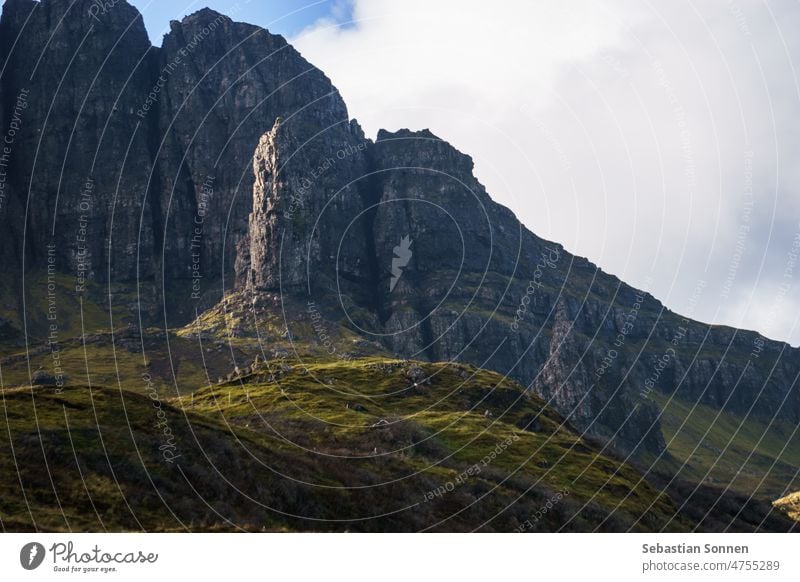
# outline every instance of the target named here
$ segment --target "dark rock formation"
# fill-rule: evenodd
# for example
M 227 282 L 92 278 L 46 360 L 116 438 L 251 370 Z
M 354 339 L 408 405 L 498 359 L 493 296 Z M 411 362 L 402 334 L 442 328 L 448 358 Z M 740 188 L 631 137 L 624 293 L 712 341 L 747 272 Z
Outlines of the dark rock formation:
M 254 164 L 255 182 L 248 236 L 241 248 L 238 270 L 239 284 L 257 290 L 282 289 L 288 292 L 303 292 L 310 277 L 315 280 L 315 287 L 333 288 L 337 283 L 337 274 L 353 293 L 371 284 L 369 265 L 363 258 L 369 255 L 364 231 L 350 228 L 352 219 L 365 211 L 362 178 L 366 172 L 367 162 L 365 153 L 369 144 L 356 122 L 317 127 L 303 114 L 287 120 L 279 119 L 271 131 L 262 137 L 255 154 Z
M 10 149 L 9 177 L 14 199 L 14 226 L 20 233 L 23 220 L 28 228 L 17 258 L 28 268 L 44 268 L 53 263 L 59 271 L 78 275 L 79 270 L 95 280 L 132 280 L 153 275 L 153 224 L 146 198 L 151 166 L 147 133 L 140 128 L 136 112 L 150 79 L 151 47 L 139 13 L 123 1 L 103 14 L 93 15 L 91 0 L 34 2 L 29 0 L 8 0 L 4 5 L 0 31 L 6 57 L 2 74 L 2 97 L 6 134 L 10 126 L 9 113 L 22 95 L 28 100 Z
M 261 136 L 282 116 L 290 124 L 295 117 L 303 119 L 291 125 L 313 122 L 315 127 L 326 128 L 349 124 L 346 106 L 325 75 L 307 62 L 282 38 L 256 26 L 236 22 L 211 10 L 205 9 L 187 17 L 181 22 L 173 21 L 160 52 L 158 77 L 157 112 L 146 112 L 148 120 L 158 120 L 158 189 L 161 194 L 160 214 L 163 218 L 165 275 L 166 285 L 189 291 L 198 257 L 204 292 L 220 288 L 224 277 L 226 286 L 232 286 L 237 243 L 247 232 L 248 217 L 252 209 L 252 156 Z
M 669 312 L 653 297 L 630 287 L 590 263 L 527 231 L 509 210 L 493 202 L 472 174 L 472 160 L 429 132 L 381 132 L 363 155 L 364 164 L 334 165 L 324 172 L 320 187 L 310 198 L 304 193 L 303 177 L 323 164 L 340 142 L 329 143 L 324 128 L 306 130 L 311 139 L 298 139 L 280 125 L 264 136 L 256 154 L 254 200 L 249 239 L 242 245 L 239 285 L 249 293 L 282 291 L 284 297 L 309 298 L 326 314 L 328 328 L 343 324 L 404 357 L 462 361 L 510 375 L 553 404 L 577 427 L 609 442 L 620 451 L 642 457 L 665 450 L 656 397 L 673 395 L 739 415 L 799 422 L 800 407 L 795 380 L 800 369 L 799 351 L 754 333 L 698 323 Z M 287 211 L 292 199 L 302 195 L 304 202 Z
M 150 45 L 139 12 L 123 0 L 102 8 L 91 0 L 6 0 L 0 22 L 0 49 L 4 65 L 0 79 L 0 113 L 7 131 L 17 96 L 26 95 L 29 101 L 9 159 L 2 215 L 16 217 L 2 236 L 4 265 L 45 270 L 49 264 L 82 280 L 113 283 L 120 291 L 155 287 L 167 306 L 167 322 L 179 325 L 219 299 L 223 286 L 232 287 L 237 244 L 245 234 L 252 205 L 252 154 L 261 136 L 280 116 L 288 121 L 297 116 L 320 127 L 350 126 L 345 105 L 325 75 L 305 61 L 282 37 L 205 9 L 173 23 L 160 49 Z M 143 314 L 146 320 L 163 321 L 160 301 L 153 295 Z

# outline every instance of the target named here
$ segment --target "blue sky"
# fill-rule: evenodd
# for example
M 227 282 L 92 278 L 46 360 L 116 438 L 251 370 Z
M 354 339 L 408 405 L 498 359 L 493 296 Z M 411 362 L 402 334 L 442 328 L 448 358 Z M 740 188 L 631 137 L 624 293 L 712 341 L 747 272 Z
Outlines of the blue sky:
M 323 18 L 340 22 L 348 18 L 349 2 L 342 0 L 171 0 L 128 0 L 142 13 L 151 41 L 156 45 L 161 45 L 162 36 L 168 31 L 170 20 L 179 20 L 186 15 L 206 7 L 230 16 L 235 20 L 260 25 L 275 33 L 290 37 Z

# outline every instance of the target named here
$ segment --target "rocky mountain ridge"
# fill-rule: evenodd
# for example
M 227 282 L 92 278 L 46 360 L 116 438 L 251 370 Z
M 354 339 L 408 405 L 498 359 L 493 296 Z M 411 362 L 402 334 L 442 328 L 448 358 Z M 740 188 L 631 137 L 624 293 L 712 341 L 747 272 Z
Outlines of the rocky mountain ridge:
M 9 155 L 6 208 L 13 209 L 3 241 L 8 265 L 28 269 L 47 268 L 47 244 L 54 245 L 53 261 L 60 272 L 85 274 L 89 280 L 140 286 L 152 320 L 158 317 L 159 296 L 168 302 L 172 325 L 181 323 L 194 312 L 185 306 L 201 300 L 208 306 L 220 298 L 223 286 L 232 286 L 236 246 L 247 227 L 253 179 L 249 161 L 261 135 L 280 116 L 288 117 L 300 109 L 307 117 L 325 125 L 348 120 L 346 106 L 325 75 L 305 61 L 282 37 L 206 9 L 173 23 L 160 48 L 151 46 L 139 12 L 123 0 L 101 11 L 93 0 L 6 0 L 0 22 L 1 95 L 4 130 L 17 95 L 28 93 L 28 103 Z
M 303 298 L 319 306 L 332 327 L 342 325 L 404 357 L 464 361 L 511 376 L 548 401 L 576 425 L 636 458 L 651 458 L 666 454 L 658 407 L 650 396 L 658 393 L 741 415 L 797 422 L 799 411 L 795 380 L 800 371 L 797 350 L 754 333 L 699 323 L 672 313 L 648 294 L 634 289 L 582 259 L 526 230 L 508 209 L 494 203 L 472 173 L 472 160 L 428 131 L 380 132 L 376 141 L 365 141 L 359 130 L 327 129 L 307 123 L 280 120 L 262 139 L 255 155 L 254 207 L 249 234 L 240 247 L 238 288 L 255 301 L 263 293 Z M 408 257 L 395 282 L 393 271 L 403 240 L 410 241 Z M 334 161 L 340 151 L 356 152 L 345 164 Z M 296 321 L 286 321 L 290 333 Z
M 137 293 L 128 310 L 138 317 L 172 327 L 217 304 L 225 289 L 241 298 L 245 315 L 252 305 L 268 302 L 270 314 L 285 320 L 287 333 L 324 346 L 326 335 L 345 328 L 399 356 L 430 361 L 461 361 L 508 375 L 552 405 L 577 428 L 644 464 L 668 455 L 656 394 L 738 415 L 797 424 L 800 420 L 799 351 L 754 333 L 699 323 L 671 312 L 653 298 L 525 229 L 508 209 L 495 203 L 472 173 L 472 160 L 429 131 L 381 131 L 374 140 L 367 139 L 329 79 L 306 61 L 283 38 L 206 9 L 173 23 L 160 49 L 150 45 L 138 11 L 123 1 L 96 15 L 91 0 L 6 0 L 0 22 L 0 104 L 4 135 L 14 132 L 8 163 L 0 239 L 5 272 L 51 269 L 81 279 Z M 283 313 L 283 298 L 315 308 Z M 16 105 L 24 93 L 27 105 L 22 113 Z M 258 319 L 247 332 L 256 338 Z

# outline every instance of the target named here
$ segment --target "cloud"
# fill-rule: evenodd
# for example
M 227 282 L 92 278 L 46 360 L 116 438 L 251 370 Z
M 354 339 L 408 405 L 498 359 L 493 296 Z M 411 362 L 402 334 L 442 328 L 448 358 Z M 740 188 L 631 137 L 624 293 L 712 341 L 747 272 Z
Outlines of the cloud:
M 768 336 L 800 344 L 798 284 L 800 265 L 791 269 L 792 247 L 800 228 L 800 87 L 798 76 L 800 5 L 796 2 L 681 0 L 657 5 L 630 1 L 516 2 L 354 0 L 352 8 L 353 22 L 345 28 L 328 20 L 317 23 L 292 40 L 302 53 L 331 77 L 366 130 L 427 127 L 476 159 L 476 174 L 496 200 L 510 207 L 536 234 L 561 243 L 632 284 L 647 289 L 673 309 L 705 321 L 757 329 Z

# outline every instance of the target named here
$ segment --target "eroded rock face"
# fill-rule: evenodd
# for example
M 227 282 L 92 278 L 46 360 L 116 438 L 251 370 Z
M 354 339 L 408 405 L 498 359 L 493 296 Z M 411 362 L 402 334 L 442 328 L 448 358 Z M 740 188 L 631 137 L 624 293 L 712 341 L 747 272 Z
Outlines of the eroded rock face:
M 77 275 L 79 270 L 97 281 L 153 276 L 153 222 L 146 196 L 152 167 L 146 132 L 139 125 L 136 111 L 150 82 L 151 46 L 138 11 L 124 2 L 103 14 L 94 14 L 91 0 L 33 2 L 26 0 L 10 0 L 4 3 L 0 36 L 8 57 L 2 75 L 2 98 L 5 114 L 4 135 L 14 134 L 10 146 L 8 172 L 14 200 L 13 226 L 17 231 L 27 221 L 24 249 L 27 268 L 46 268 L 51 258 L 59 271 Z M 22 98 L 26 103 L 16 130 L 11 128 L 9 113 Z M 137 262 L 137 250 L 144 260 Z M 22 262 L 20 244 L 17 258 Z
M 363 176 L 367 173 L 367 151 L 369 144 L 357 123 L 335 124 L 310 133 L 304 116 L 286 120 L 279 119 L 271 130 L 261 138 L 254 157 L 253 211 L 250 217 L 248 238 L 242 246 L 238 266 L 239 284 L 257 291 L 272 290 L 300 294 L 319 289 L 335 290 L 338 281 L 346 286 L 349 294 L 371 285 L 371 274 L 369 270 L 367 240 L 359 225 L 349 221 L 365 212 Z M 308 280 L 314 280 L 309 289 Z
M 192 262 L 198 252 L 205 285 L 222 286 L 218 282 L 225 276 L 227 286 L 232 287 L 237 243 L 247 233 L 248 217 L 252 209 L 252 156 L 261 136 L 281 117 L 294 128 L 308 123 L 323 128 L 349 125 L 347 110 L 339 94 L 322 72 L 308 63 L 282 38 L 256 26 L 236 22 L 211 10 L 205 9 L 172 24 L 170 32 L 165 36 L 159 60 L 159 82 L 164 85 L 157 96 L 159 188 L 165 235 L 164 244 L 165 278 L 173 283 L 183 280 L 187 290 L 195 269 Z M 199 234 L 196 227 L 202 222 Z
M 304 192 L 303 175 L 324 164 L 325 154 L 333 146 L 318 137 L 307 143 L 279 124 L 263 137 L 254 162 L 256 178 L 249 239 L 243 247 L 240 285 L 251 292 L 282 291 L 285 297 L 313 297 L 330 326 L 344 325 L 404 357 L 462 361 L 510 375 L 547 400 L 581 430 L 607 441 L 619 451 L 645 457 L 665 450 L 656 396 L 675 396 L 739 414 L 798 421 L 800 412 L 794 379 L 800 367 L 798 351 L 748 332 L 704 325 L 673 314 L 648 294 L 634 289 L 556 244 L 540 239 L 523 227 L 508 209 L 494 203 L 472 173 L 472 160 L 428 131 L 379 132 L 377 142 L 369 142 L 359 162 L 327 173 L 318 191 L 287 214 L 291 199 Z M 335 192 L 347 183 L 359 187 L 338 199 Z M 332 213 L 326 204 L 337 201 Z
M 204 8 L 172 25 L 160 49 L 151 46 L 138 11 L 123 0 L 103 6 L 91 0 L 7 0 L 0 22 L 0 54 L 9 56 L 0 78 L 3 130 L 8 130 L 16 98 L 25 94 L 28 102 L 10 157 L 3 215 L 9 209 L 15 219 L 2 236 L 9 239 L 1 251 L 6 265 L 25 265 L 25 269 L 46 269 L 53 254 L 57 271 L 99 282 L 109 282 L 123 292 L 146 286 L 157 288 L 150 315 L 173 325 L 182 323 L 219 299 L 223 286 L 232 287 L 237 244 L 247 232 L 252 203 L 252 156 L 261 136 L 281 117 L 294 126 L 335 127 L 334 132 L 351 132 L 346 106 L 328 79 L 279 36 Z

